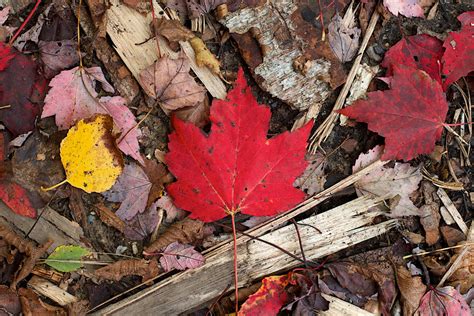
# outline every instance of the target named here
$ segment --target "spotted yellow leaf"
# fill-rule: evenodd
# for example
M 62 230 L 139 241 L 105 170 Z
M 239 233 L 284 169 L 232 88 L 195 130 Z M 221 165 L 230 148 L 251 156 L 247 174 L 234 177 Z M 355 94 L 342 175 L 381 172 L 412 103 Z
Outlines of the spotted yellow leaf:
M 123 158 L 112 134 L 113 122 L 111 116 L 100 114 L 87 119 L 81 120 L 69 130 L 67 135 L 61 143 L 60 150 L 61 160 L 66 172 L 66 182 L 89 193 L 92 192 L 103 192 L 111 188 L 121 173 L 124 165 Z

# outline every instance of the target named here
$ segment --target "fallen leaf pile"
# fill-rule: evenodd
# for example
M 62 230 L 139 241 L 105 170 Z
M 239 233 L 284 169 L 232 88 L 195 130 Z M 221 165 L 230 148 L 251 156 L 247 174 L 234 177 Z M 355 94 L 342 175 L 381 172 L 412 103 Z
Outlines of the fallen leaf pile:
M 151 2 L 144 0 L 86 0 L 80 9 L 63 0 L 22 0 L 0 5 L 0 289 L 0 315 L 86 315 L 124 298 L 130 291 L 141 292 L 129 303 L 174 311 L 167 314 L 196 314 L 287 315 L 470 315 L 473 302 L 473 249 L 471 156 L 472 133 L 472 75 L 474 71 L 474 13 L 467 4 L 428 0 L 338 1 L 266 0 L 179 0 Z M 283 260 L 263 262 L 260 244 L 280 250 Z M 334 104 L 345 117 L 340 126 L 326 118 Z M 308 140 L 318 143 L 317 147 L 307 152 Z M 329 218 L 339 210 L 340 221 Z M 291 237 L 276 242 L 281 233 Z M 152 292 L 145 288 L 155 283 Z

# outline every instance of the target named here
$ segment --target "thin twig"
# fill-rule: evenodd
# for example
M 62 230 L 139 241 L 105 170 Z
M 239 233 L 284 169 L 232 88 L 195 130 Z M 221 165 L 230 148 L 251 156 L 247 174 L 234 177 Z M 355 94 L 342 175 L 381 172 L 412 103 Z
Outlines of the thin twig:
M 301 236 L 299 231 L 298 224 L 293 217 L 291 220 L 295 227 L 296 232 L 298 240 L 298 241 L 300 248 L 301 254 L 304 262 L 305 268 L 308 268 L 308 265 L 306 259 L 302 242 Z

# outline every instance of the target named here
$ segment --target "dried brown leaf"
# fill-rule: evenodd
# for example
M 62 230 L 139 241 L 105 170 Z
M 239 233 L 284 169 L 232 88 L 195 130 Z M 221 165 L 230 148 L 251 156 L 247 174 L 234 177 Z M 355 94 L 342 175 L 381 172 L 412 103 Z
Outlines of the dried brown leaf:
M 472 239 L 470 242 L 469 239 L 467 242 L 463 242 L 459 243 L 461 244 L 471 243 L 468 250 L 463 257 L 460 265 L 448 279 L 449 284 L 454 287 L 458 287 L 459 285 L 459 290 L 461 293 L 465 293 L 474 286 L 474 247 L 472 244 Z M 459 254 L 463 251 L 464 247 L 455 249 L 456 254 L 451 258 L 449 266 L 458 258 Z
M 155 28 L 156 32 L 164 37 L 169 41 L 172 42 L 187 41 L 195 37 L 194 33 L 187 28 L 181 24 L 180 20 L 168 20 L 163 18 L 161 19 L 156 19 L 154 23 L 155 23 Z
M 143 169 L 152 184 L 148 198 L 147 206 L 150 207 L 152 203 L 154 203 L 157 199 L 161 197 L 163 192 L 163 185 L 168 183 L 172 181 L 172 177 L 168 171 L 163 163 L 160 163 L 155 160 L 151 160 L 145 159 L 145 164 L 143 167 Z
M 205 224 L 204 222 L 198 220 L 190 219 L 189 217 L 177 222 L 172 225 L 160 236 L 151 244 L 145 249 L 146 253 L 151 255 L 160 251 L 170 244 L 174 242 L 178 242 L 184 244 L 194 244 L 198 241 L 203 239 L 206 235 Z
M 184 57 L 174 60 L 166 56 L 159 59 L 152 65 L 141 71 L 139 75 L 139 80 L 147 95 L 158 100 L 162 108 L 170 111 L 185 107 L 194 106 L 204 100 L 205 91 L 202 86 L 196 83 L 189 73 L 190 67 L 188 59 Z
M 427 287 L 422 281 L 421 277 L 417 276 L 416 277 L 412 277 L 410 272 L 403 266 L 399 266 L 397 269 L 397 283 L 401 294 L 402 308 L 405 315 L 414 315 L 414 314 L 418 307 L 421 299 L 426 291 Z
M 324 173 L 324 169 L 326 166 L 326 162 L 325 158 L 322 154 L 316 153 L 318 154 L 312 155 L 307 154 L 306 159 L 309 163 L 306 169 L 302 175 L 296 179 L 293 185 L 299 188 L 311 196 L 322 191 L 324 188 L 324 184 L 326 181 L 326 176 Z
M 448 226 L 442 226 L 440 229 L 443 238 L 449 246 L 454 246 L 458 244 L 460 242 L 466 239 L 466 238 L 463 232 L 455 228 Z
M 125 227 L 125 222 L 118 216 L 103 204 L 96 204 L 95 207 L 101 221 L 107 225 L 115 228 L 122 233 L 124 233 Z
M 95 275 L 101 278 L 110 280 L 119 281 L 122 277 L 132 275 L 137 275 L 142 277 L 144 282 L 145 281 L 152 278 L 159 274 L 159 268 L 157 260 L 154 259 L 149 261 L 143 259 L 139 260 L 135 259 L 128 259 L 124 260 L 121 260 L 101 268 L 95 271 Z
M 16 292 L 12 290 L 8 287 L 4 285 L 0 285 L 0 309 L 2 313 L 0 313 L 2 315 L 19 315 L 21 311 L 21 307 L 19 298 Z
M 439 210 L 440 206 L 433 198 L 436 194 L 436 188 L 431 182 L 427 181 L 422 181 L 421 186 L 425 202 L 425 204 L 420 209 L 420 221 L 425 231 L 426 244 L 430 245 L 434 245 L 438 241 L 440 236 L 439 229 L 439 225 L 441 217 Z
M 209 98 L 206 96 L 203 102 L 201 102 L 194 106 L 180 109 L 173 112 L 177 117 L 184 121 L 192 123 L 197 126 L 201 128 L 208 124 L 210 120 L 209 121 L 210 109 Z
M 38 296 L 32 289 L 24 288 L 20 288 L 18 291 L 19 296 L 22 308 L 23 315 L 28 316 L 38 315 L 47 316 L 51 315 L 52 316 L 65 316 L 67 315 L 66 311 L 62 308 L 53 306 L 46 303 L 42 301 Z

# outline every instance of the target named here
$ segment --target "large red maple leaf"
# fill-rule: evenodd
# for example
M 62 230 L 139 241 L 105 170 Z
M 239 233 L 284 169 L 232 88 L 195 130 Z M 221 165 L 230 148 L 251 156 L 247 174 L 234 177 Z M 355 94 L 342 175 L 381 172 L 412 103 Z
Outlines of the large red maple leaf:
M 458 16 L 458 19 L 462 25 L 460 32 L 450 32 L 446 38 L 443 45 L 446 49 L 442 59 L 443 67 L 443 74 L 446 78 L 443 86 L 446 90 L 448 86 L 462 77 L 467 75 L 474 70 L 474 11 L 466 12 Z
M 211 118 L 212 126 L 209 136 L 192 124 L 173 118 L 174 132 L 170 135 L 169 152 L 166 157 L 169 169 L 177 178 L 176 182 L 168 186 L 168 191 L 178 207 L 191 212 L 191 217 L 210 222 L 238 212 L 257 216 L 271 215 L 287 210 L 303 200 L 305 194 L 292 186 L 294 179 L 304 171 L 307 164 L 304 158 L 307 138 L 312 126 L 312 122 L 292 133 L 286 132 L 267 140 L 267 132 L 271 113 L 268 107 L 257 103 L 246 83 L 242 70 L 240 70 L 234 89 L 228 93 L 226 100 L 214 100 L 211 109 Z
M 429 35 L 424 34 L 420 34 L 404 38 L 401 40 L 387 51 L 381 64 L 383 67 L 387 68 L 387 72 L 386 76 L 391 76 L 393 72 L 393 67 L 399 65 L 404 65 L 423 70 L 429 74 L 434 79 L 441 83 L 441 59 L 444 51 L 442 42 L 438 39 Z
M 441 137 L 444 122 L 447 114 L 448 106 L 441 85 L 430 77 L 426 72 L 410 67 L 394 67 L 394 75 L 390 79 L 390 90 L 372 92 L 368 94 L 367 100 L 358 100 L 348 107 L 337 112 L 361 122 L 368 123 L 369 129 L 385 137 L 385 150 L 382 156 L 382 160 L 401 159 L 408 161 L 421 154 L 427 154 L 433 152 L 435 141 Z

